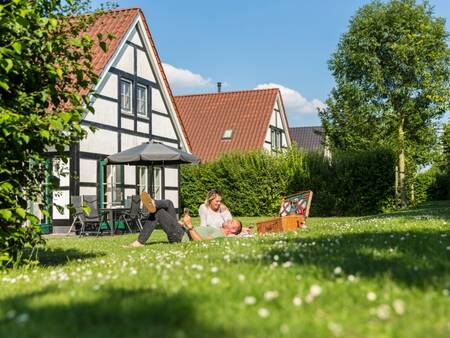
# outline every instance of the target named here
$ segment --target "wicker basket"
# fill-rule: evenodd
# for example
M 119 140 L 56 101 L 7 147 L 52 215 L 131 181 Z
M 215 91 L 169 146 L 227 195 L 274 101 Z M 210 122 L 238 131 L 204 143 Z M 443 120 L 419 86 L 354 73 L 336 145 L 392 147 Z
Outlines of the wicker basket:
M 291 216 L 277 217 L 269 220 L 257 222 L 256 224 L 258 233 L 262 234 L 274 232 L 280 232 L 296 230 L 303 226 L 305 223 L 305 217 L 301 215 L 289 215 Z

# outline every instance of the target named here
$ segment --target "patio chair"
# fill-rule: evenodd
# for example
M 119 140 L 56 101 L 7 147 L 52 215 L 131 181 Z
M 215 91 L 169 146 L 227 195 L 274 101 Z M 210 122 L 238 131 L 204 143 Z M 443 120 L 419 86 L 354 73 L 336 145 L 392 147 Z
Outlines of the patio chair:
M 85 220 L 84 213 L 82 209 L 82 201 L 81 196 L 72 196 L 70 197 L 71 205 L 72 207 L 75 211 L 73 215 L 73 221 L 66 235 L 69 235 L 72 231 L 74 228 L 75 232 L 77 231 L 76 226 L 78 223 L 80 226 L 80 228 L 82 228 Z
M 99 212 L 97 196 L 95 195 L 83 195 L 83 202 L 90 210 L 88 214 L 84 214 L 84 221 L 82 227 L 80 231 L 80 237 L 84 235 L 94 234 L 98 234 L 103 231 L 102 226 L 101 228 L 102 218 Z
M 138 231 L 142 231 L 142 224 L 140 218 L 140 196 L 138 195 L 133 195 L 131 199 L 131 204 L 129 212 L 125 212 L 120 215 L 119 220 L 123 220 L 124 221 L 129 232 L 132 232 L 130 225 L 135 225 Z
M 131 208 L 132 198 L 132 196 L 127 196 L 124 204 L 125 208 Z

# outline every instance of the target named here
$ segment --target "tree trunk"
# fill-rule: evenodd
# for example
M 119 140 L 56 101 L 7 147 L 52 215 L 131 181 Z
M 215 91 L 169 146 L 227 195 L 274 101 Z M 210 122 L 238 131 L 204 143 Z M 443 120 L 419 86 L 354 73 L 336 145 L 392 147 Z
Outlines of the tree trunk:
M 399 167 L 398 183 L 399 187 L 401 204 L 401 208 L 407 208 L 407 195 L 405 181 L 405 155 L 404 132 L 404 117 L 402 114 L 400 118 L 399 131 L 399 146 L 398 169 Z

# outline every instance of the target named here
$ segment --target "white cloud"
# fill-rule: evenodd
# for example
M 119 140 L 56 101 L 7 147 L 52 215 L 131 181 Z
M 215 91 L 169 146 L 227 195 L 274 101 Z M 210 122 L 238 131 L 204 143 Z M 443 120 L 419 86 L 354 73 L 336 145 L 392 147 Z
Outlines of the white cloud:
M 168 78 L 169 83 L 171 87 L 175 94 L 180 94 L 180 92 L 195 92 L 209 90 L 213 90 L 213 85 L 210 78 L 204 78 L 202 75 L 194 73 L 187 69 L 178 68 L 166 63 L 163 63 L 164 70 Z
M 323 102 L 317 99 L 314 99 L 310 101 L 303 96 L 302 94 L 295 90 L 278 84 L 272 83 L 268 83 L 264 84 L 260 84 L 256 86 L 256 89 L 273 88 L 279 88 L 281 92 L 284 104 L 287 114 L 292 115 L 290 116 L 301 114 L 317 114 L 317 108 L 325 108 L 326 106 Z

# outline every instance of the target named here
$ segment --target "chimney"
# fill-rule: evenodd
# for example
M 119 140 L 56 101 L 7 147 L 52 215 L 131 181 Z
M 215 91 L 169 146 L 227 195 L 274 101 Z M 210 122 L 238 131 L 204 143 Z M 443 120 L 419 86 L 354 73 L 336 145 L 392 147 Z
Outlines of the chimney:
M 217 82 L 217 89 L 218 93 L 221 93 L 222 82 Z

